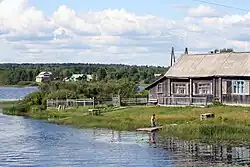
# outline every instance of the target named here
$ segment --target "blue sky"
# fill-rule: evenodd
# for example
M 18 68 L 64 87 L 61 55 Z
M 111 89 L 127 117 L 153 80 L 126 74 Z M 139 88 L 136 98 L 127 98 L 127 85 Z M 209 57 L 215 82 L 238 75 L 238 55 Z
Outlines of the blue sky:
M 192 0 L 89 0 L 4 0 L 0 5 L 0 62 L 30 62 L 34 63 L 43 62 L 76 62 L 99 63 L 119 63 L 145 65 L 169 65 L 169 60 L 171 48 L 174 45 L 177 57 L 183 53 L 185 46 L 189 48 L 190 53 L 203 53 L 216 48 L 231 47 L 238 51 L 250 51 L 250 12 L 235 9 L 231 9 L 199 2 Z M 209 0 L 211 2 L 244 9 L 250 11 L 250 0 Z
M 175 6 L 178 5 L 182 5 L 188 7 L 194 7 L 200 4 L 205 4 L 207 3 L 198 2 L 191 0 L 135 0 L 81 0 L 46 0 L 46 4 L 44 0 L 30 0 L 31 4 L 44 11 L 48 14 L 50 14 L 56 10 L 60 5 L 66 5 L 74 9 L 79 12 L 83 10 L 92 10 L 96 11 L 103 10 L 109 8 L 117 9 L 118 8 L 123 8 L 131 12 L 134 12 L 140 15 L 148 14 L 155 15 L 167 18 L 174 19 L 180 18 L 185 15 L 176 11 Z M 246 9 L 250 8 L 250 0 L 237 0 L 239 1 L 231 0 L 206 0 L 215 3 L 224 4 L 230 6 L 234 6 L 238 8 Z M 231 9 L 222 7 L 218 7 L 228 13 L 242 13 L 242 11 L 235 9 Z

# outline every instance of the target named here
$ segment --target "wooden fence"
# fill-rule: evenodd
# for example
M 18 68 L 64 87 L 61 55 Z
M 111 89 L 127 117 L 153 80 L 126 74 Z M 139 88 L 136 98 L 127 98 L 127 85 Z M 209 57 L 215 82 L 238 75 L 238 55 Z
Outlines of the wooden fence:
M 88 99 L 73 99 L 59 100 L 55 100 L 51 99 L 47 100 L 47 108 L 57 108 L 61 106 L 64 108 L 73 108 L 81 106 L 93 106 L 94 104 L 94 99 L 90 98 Z
M 84 99 L 74 99 L 58 100 L 48 99 L 47 102 L 47 108 L 60 108 L 58 107 L 67 108 L 72 108 L 79 107 L 92 106 L 106 104 L 111 104 L 115 106 L 120 106 L 139 105 L 146 105 L 148 101 L 148 99 L 146 98 L 121 98 L 118 96 L 116 97 L 103 99 L 96 99 L 92 98 Z

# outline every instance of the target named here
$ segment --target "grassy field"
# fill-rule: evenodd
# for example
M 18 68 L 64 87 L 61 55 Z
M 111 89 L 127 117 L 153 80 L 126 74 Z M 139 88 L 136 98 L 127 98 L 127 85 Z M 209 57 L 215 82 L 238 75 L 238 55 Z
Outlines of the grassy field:
M 105 112 L 100 116 L 92 116 L 88 115 L 88 108 L 69 109 L 62 111 L 53 110 L 43 111 L 38 111 L 34 110 L 26 114 L 33 118 L 40 119 L 50 119 L 55 123 L 68 125 L 72 125 L 79 128 L 107 128 L 117 130 L 126 130 L 133 131 L 138 128 L 150 126 L 150 118 L 153 113 L 156 113 L 157 125 L 178 124 L 177 126 L 165 128 L 160 132 L 166 135 L 171 135 L 185 139 L 198 139 L 211 141 L 215 140 L 236 141 L 250 141 L 250 108 L 242 107 L 220 106 L 222 107 L 195 108 L 187 107 L 183 108 L 161 107 L 130 107 L 114 111 L 110 109 Z M 215 114 L 215 118 L 203 121 L 200 121 L 200 114 L 211 112 Z

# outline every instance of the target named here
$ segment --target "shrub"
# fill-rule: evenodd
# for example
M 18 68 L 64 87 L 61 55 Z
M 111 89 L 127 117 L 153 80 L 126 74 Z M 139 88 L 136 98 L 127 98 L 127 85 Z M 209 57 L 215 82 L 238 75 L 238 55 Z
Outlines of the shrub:
M 76 92 L 70 90 L 64 89 L 60 90 L 58 90 L 49 94 L 48 95 L 48 99 L 76 99 L 77 97 L 77 96 Z
M 30 94 L 24 97 L 23 102 L 29 106 L 36 105 L 41 105 L 45 103 L 44 101 L 45 95 L 44 93 L 38 91 L 36 92 L 30 93 Z
M 218 98 L 214 98 L 212 101 L 212 105 L 215 106 L 224 106 L 223 103 L 219 102 L 219 99 Z

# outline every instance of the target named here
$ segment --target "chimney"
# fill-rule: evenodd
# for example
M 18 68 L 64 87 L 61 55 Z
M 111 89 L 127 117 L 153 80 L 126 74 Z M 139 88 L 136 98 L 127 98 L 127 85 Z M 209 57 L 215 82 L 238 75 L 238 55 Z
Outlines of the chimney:
M 174 47 L 172 47 L 171 56 L 171 65 L 172 67 L 175 62 L 175 56 L 174 51 Z
M 185 48 L 185 50 L 184 54 L 188 54 L 188 48 Z

